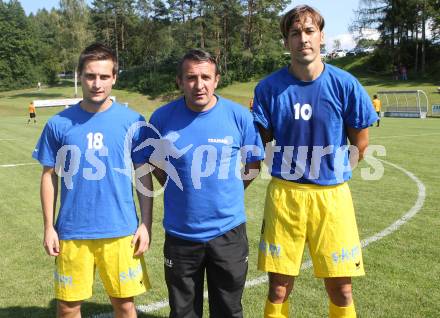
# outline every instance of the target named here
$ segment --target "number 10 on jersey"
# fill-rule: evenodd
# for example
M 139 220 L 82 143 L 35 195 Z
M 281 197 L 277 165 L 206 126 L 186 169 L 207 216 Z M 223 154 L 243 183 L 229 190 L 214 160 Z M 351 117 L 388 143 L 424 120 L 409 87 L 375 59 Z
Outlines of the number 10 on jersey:
M 294 110 L 294 114 L 295 120 L 299 120 L 300 118 L 307 121 L 308 120 L 311 118 L 312 114 L 312 109 L 311 105 L 308 104 L 300 105 L 300 103 L 297 103 L 293 106 Z

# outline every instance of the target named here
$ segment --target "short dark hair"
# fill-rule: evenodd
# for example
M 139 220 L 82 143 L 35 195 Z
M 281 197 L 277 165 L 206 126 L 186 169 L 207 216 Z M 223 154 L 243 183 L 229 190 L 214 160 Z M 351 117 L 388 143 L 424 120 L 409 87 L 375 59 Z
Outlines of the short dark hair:
M 300 5 L 295 7 L 286 13 L 282 18 L 280 24 L 280 29 L 284 39 L 288 38 L 289 31 L 292 26 L 293 22 L 303 22 L 307 17 L 311 17 L 312 20 L 319 28 L 321 32 L 324 28 L 325 22 L 323 16 L 315 9 L 307 5 Z
M 215 75 L 219 75 L 219 71 L 216 59 L 208 52 L 200 49 L 192 49 L 186 53 L 179 62 L 177 66 L 177 76 L 180 80 L 181 79 L 183 75 L 183 66 L 184 62 L 188 60 L 200 62 L 208 62 L 214 64 L 215 68 Z
M 373 95 L 373 98 L 376 99 L 378 98 L 378 95 Z
M 101 43 L 93 43 L 84 49 L 80 55 L 78 63 L 77 71 L 81 76 L 83 69 L 86 62 L 91 61 L 112 60 L 113 64 L 113 75 L 116 75 L 118 71 L 118 62 L 115 54 L 112 49 L 105 45 Z

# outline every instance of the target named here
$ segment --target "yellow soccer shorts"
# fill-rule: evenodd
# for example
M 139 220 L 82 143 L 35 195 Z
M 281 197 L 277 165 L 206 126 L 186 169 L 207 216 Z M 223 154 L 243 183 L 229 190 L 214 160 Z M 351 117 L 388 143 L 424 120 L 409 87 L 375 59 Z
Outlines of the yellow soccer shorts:
M 98 269 L 99 274 L 105 288 L 109 296 L 117 298 L 126 298 L 138 295 L 150 288 L 150 285 L 143 256 L 138 257 L 134 257 L 134 251 L 135 247 L 131 245 L 132 236 L 115 238 L 86 240 L 60 240 L 60 254 L 56 257 L 54 277 L 56 298 L 65 301 L 79 301 L 92 297 L 92 290 L 95 274 L 95 269 Z
M 323 278 L 361 276 L 365 274 L 363 265 L 361 248 L 350 190 L 347 183 L 331 186 L 324 186 L 296 183 L 279 179 L 273 178 L 267 189 L 265 208 L 258 254 L 258 269 L 263 271 L 283 274 L 296 277 L 299 273 L 306 241 L 308 245 L 313 264 L 315 276 Z

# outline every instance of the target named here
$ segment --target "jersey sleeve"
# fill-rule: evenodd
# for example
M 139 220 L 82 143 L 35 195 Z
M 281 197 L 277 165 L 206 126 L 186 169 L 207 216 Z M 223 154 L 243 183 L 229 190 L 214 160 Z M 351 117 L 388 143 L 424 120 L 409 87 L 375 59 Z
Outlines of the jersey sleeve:
M 375 111 L 371 101 L 367 93 L 358 81 L 354 79 L 350 86 L 348 88 L 347 103 L 346 108 L 344 114 L 344 123 L 348 126 L 357 129 L 361 129 L 369 127 L 372 124 L 377 121 L 377 115 Z
M 155 165 L 158 163 L 152 163 L 151 157 L 156 150 L 158 153 L 161 151 L 160 146 L 161 142 L 160 127 L 160 115 L 157 111 L 152 114 L 145 130 L 145 142 L 144 155 L 148 163 Z
M 144 117 L 140 115 L 136 124 L 137 128 L 133 135 L 132 140 L 131 154 L 132 162 L 136 164 L 142 164 L 147 162 L 145 155 L 141 149 L 137 150 L 144 140 L 145 140 L 146 136 L 146 130 L 147 130 L 145 118 Z
M 261 137 L 255 123 L 253 121 L 252 116 L 248 111 L 243 118 L 243 130 L 242 143 L 241 147 L 244 153 L 242 153 L 243 161 L 247 163 L 257 161 L 263 160 L 265 156 L 264 153 L 264 147 L 262 142 Z
M 257 124 L 261 125 L 264 129 L 268 130 L 272 130 L 271 123 L 269 113 L 269 106 L 267 101 L 264 95 L 264 88 L 261 87 L 261 85 L 257 85 L 254 92 L 254 97 L 252 109 L 253 113 L 254 121 Z
M 55 167 L 57 153 L 61 146 L 60 140 L 58 140 L 55 128 L 49 121 L 45 126 L 41 135 L 37 143 L 33 152 L 32 157 L 41 163 L 41 165 L 49 167 Z

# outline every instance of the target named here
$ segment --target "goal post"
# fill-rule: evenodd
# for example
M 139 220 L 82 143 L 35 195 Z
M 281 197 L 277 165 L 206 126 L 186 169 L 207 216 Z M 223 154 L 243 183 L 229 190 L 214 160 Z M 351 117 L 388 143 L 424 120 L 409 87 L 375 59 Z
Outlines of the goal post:
M 376 92 L 382 102 L 382 108 L 381 112 L 384 117 L 393 117 L 416 118 L 426 118 L 428 111 L 428 106 L 429 104 L 427 94 L 422 90 L 384 90 Z

